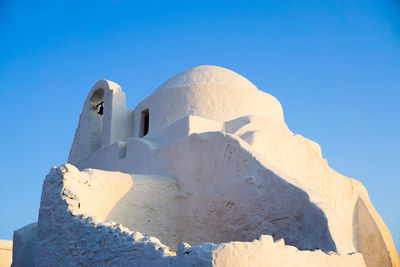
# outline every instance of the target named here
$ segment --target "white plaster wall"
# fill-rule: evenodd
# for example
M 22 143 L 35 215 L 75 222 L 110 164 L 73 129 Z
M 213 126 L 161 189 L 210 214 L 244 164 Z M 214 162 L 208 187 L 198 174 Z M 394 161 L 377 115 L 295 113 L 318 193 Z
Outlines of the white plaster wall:
M 357 210 L 356 203 L 360 196 L 369 203 L 368 195 L 360 184 L 331 170 L 322 158 L 319 146 L 313 142 L 284 130 L 270 130 L 263 128 L 264 142 L 252 143 L 252 139 L 242 137 L 252 132 L 257 125 L 242 126 L 226 123 L 222 126 L 216 122 L 194 117 L 184 119 L 162 130 L 162 135 L 155 132 L 144 138 L 132 138 L 128 140 L 126 157 L 114 160 L 101 160 L 107 158 L 116 158 L 118 147 L 112 146 L 102 149 L 77 165 L 82 169 L 87 167 L 98 168 L 113 171 L 117 170 L 129 173 L 150 174 L 168 174 L 177 179 L 179 188 L 187 194 L 200 195 L 193 203 L 198 202 L 209 208 L 214 201 L 222 207 L 221 202 L 231 200 L 223 197 L 220 192 L 221 185 L 230 180 L 249 178 L 254 174 L 254 159 L 263 169 L 266 167 L 279 175 L 280 179 L 288 181 L 305 192 L 310 198 L 310 202 L 322 210 L 327 222 L 330 234 L 334 241 L 337 250 L 343 254 L 361 250 L 355 247 L 358 234 L 355 230 L 354 214 Z M 243 239 L 235 227 L 227 232 L 216 226 L 210 227 L 203 226 L 200 222 L 211 224 L 213 220 L 202 221 L 216 210 L 203 211 L 199 214 L 180 209 L 190 217 L 198 218 L 198 225 L 188 224 L 187 229 L 191 228 L 199 230 L 188 235 L 182 240 L 198 244 L 202 242 L 223 242 Z M 249 203 L 258 202 L 262 205 L 274 198 L 272 189 L 259 195 L 243 190 L 242 186 L 234 185 L 241 190 L 236 192 L 234 188 L 225 189 L 227 194 L 232 193 L 232 198 L 236 199 L 235 204 L 240 203 L 241 209 L 247 210 Z M 296 234 L 295 227 L 284 227 L 285 223 L 279 222 L 277 230 L 267 226 L 259 227 L 260 232 L 246 233 L 249 239 L 263 233 L 280 234 L 289 244 L 301 247 L 294 239 L 303 237 L 301 233 Z M 199 129 L 210 130 L 221 127 L 226 130 L 238 129 L 241 136 L 221 134 L 221 132 L 209 133 L 188 136 L 176 134 L 177 129 L 196 129 L 196 127 L 189 127 L 190 123 L 202 125 Z M 391 251 L 386 258 L 387 263 L 397 264 L 396 250 L 383 222 L 378 227 L 383 234 L 384 251 Z M 221 157 L 226 153 L 240 157 L 231 165 L 226 165 Z M 255 220 L 257 216 L 231 213 L 231 218 L 222 217 L 221 221 L 225 222 L 238 216 Z M 271 219 L 287 217 L 283 208 L 276 216 L 258 217 Z M 206 193 L 213 188 L 219 195 L 215 199 Z M 204 234 L 205 228 L 214 228 L 217 233 Z M 242 195 L 254 196 L 254 200 L 243 200 Z M 243 153 L 250 155 L 251 160 L 244 162 Z M 237 145 L 226 150 L 232 139 Z M 238 225 L 238 229 L 244 225 L 251 225 L 251 221 L 243 223 Z M 266 178 L 259 176 L 255 178 L 262 181 Z M 283 190 L 274 188 L 278 193 Z M 193 140 L 201 138 L 202 142 Z M 164 139 L 156 137 L 164 135 Z M 276 199 L 284 199 L 283 195 Z M 287 199 L 295 199 L 290 195 Z M 371 211 L 377 219 L 375 211 Z M 168 136 L 174 136 L 169 140 Z M 189 135 L 189 130 L 185 132 Z
M 0 240 L 0 267 L 8 267 L 11 265 L 12 259 L 12 250 L 13 242 L 9 240 Z
M 213 258 L 216 266 L 228 266 L 232 267 L 255 266 L 273 267 L 278 266 L 298 267 L 299 266 L 321 266 L 328 267 L 345 266 L 358 267 L 365 266 L 362 254 L 349 254 L 339 255 L 334 253 L 330 254 L 325 253 L 319 250 L 313 251 L 299 251 L 296 247 L 290 246 L 286 246 L 283 240 L 281 240 L 274 242 L 271 236 L 263 235 L 259 239 L 252 242 L 232 242 L 223 244 L 213 251 Z
M 251 145 L 254 150 L 261 154 L 280 171 L 300 181 L 307 188 L 320 194 L 324 206 L 319 205 L 325 212 L 331 229 L 343 229 L 339 231 L 331 231 L 340 252 L 349 251 L 355 247 L 357 251 L 363 252 L 368 257 L 367 264 L 371 266 L 383 266 L 393 264 L 400 265 L 397 252 L 390 234 L 383 221 L 372 205 L 367 192 L 360 182 L 346 177 L 338 173 L 329 167 L 327 160 L 322 158 L 321 149 L 318 144 L 299 135 L 289 135 L 278 132 L 251 129 L 250 131 L 242 131 L 239 136 Z M 368 203 L 368 208 L 364 205 L 362 209 L 363 219 L 355 219 L 361 208 L 359 203 Z M 359 238 L 369 244 L 364 247 L 357 245 Z M 369 229 L 370 233 L 364 233 L 359 229 Z M 349 245 L 350 239 L 354 242 Z
M 73 200 L 80 196 L 70 190 L 77 187 L 76 182 L 80 183 L 87 180 L 88 172 L 80 172 L 70 164 L 59 168 L 53 168 L 44 181 L 39 220 L 38 239 L 36 257 L 36 266 L 76 266 L 80 265 L 91 266 L 228 266 L 298 266 L 299 262 L 307 266 L 365 266 L 361 254 L 354 254 L 342 255 L 317 251 L 299 251 L 294 247 L 286 246 L 282 240 L 273 243 L 273 237 L 264 235 L 251 242 L 235 242 L 216 244 L 207 243 L 192 247 L 187 244 L 180 244 L 176 252 L 172 251 L 156 238 L 142 235 L 141 233 L 132 231 L 117 223 L 108 223 L 96 218 L 81 213 Z M 93 173 L 99 172 L 99 176 L 92 176 L 91 183 L 98 177 L 102 181 L 104 172 L 92 170 Z
M 100 162 L 94 157 L 92 162 L 85 161 L 86 165 L 99 165 L 108 170 L 118 169 L 132 173 L 168 173 L 177 180 L 178 187 L 182 193 L 183 204 L 178 209 L 181 213 L 180 222 L 182 226 L 178 227 L 180 236 L 185 236 L 182 240 L 195 244 L 209 241 L 214 242 L 223 242 L 235 240 L 251 240 L 263 233 L 269 233 L 282 237 L 304 249 L 311 249 L 318 247 L 327 250 L 334 248 L 325 242 L 324 231 L 324 216 L 315 205 L 308 200 L 309 196 L 296 182 L 278 176 L 265 167 L 265 162 L 260 162 L 260 158 L 249 151 L 246 143 L 230 135 L 216 132 L 212 133 L 194 134 L 164 147 L 152 148 L 143 143 L 145 139 L 135 139 L 136 144 L 128 142 L 128 150 L 126 158 L 113 162 Z M 321 228 L 308 231 L 312 223 L 320 224 Z M 307 221 L 308 217 L 316 219 L 321 218 L 320 223 Z M 302 230 L 305 235 L 312 234 L 307 238 L 300 238 Z M 313 212 L 313 216 L 303 214 Z M 129 151 L 136 151 L 131 155 Z M 286 182 L 290 181 L 291 185 Z
M 13 240 L 13 252 L 12 267 L 35 267 L 36 241 L 37 243 L 38 223 L 32 223 L 19 229 L 14 231 Z
M 73 143 L 69 155 L 68 162 L 75 163 L 85 158 L 98 149 L 109 145 L 117 141 L 125 141 L 133 134 L 133 111 L 126 108 L 126 98 L 119 85 L 110 81 L 104 80 L 99 80 L 90 91 L 86 100 L 85 100 L 82 112 L 80 116 L 78 128 L 76 130 Z M 98 115 L 92 106 L 91 99 L 94 93 L 99 89 L 104 91 L 104 112 L 102 116 Z M 96 144 L 96 146 L 90 145 L 92 144 Z
M 115 221 L 131 229 L 137 230 L 144 234 L 155 236 L 165 243 L 176 249 L 178 244 L 176 232 L 176 208 L 177 188 L 174 180 L 166 176 L 142 175 L 131 175 L 118 172 L 107 172 L 99 170 L 88 169 L 80 173 L 71 166 L 68 167 L 72 173 L 73 177 L 64 181 L 64 193 L 69 196 L 66 200 L 70 207 L 74 207 L 76 213 L 86 214 L 97 217 L 101 221 Z

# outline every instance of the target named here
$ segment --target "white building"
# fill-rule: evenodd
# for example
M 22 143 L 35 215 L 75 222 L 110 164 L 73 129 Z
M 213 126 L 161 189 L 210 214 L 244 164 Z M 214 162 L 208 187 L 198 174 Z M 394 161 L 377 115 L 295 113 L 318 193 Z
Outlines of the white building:
M 217 66 L 199 66 L 178 74 L 167 81 L 133 110 L 126 108 L 125 94 L 117 84 L 103 79 L 96 83 L 85 101 L 67 164 L 51 170 L 44 183 L 38 225 L 31 225 L 14 232 L 14 266 L 20 266 L 29 259 L 25 256 L 33 251 L 25 245 L 35 237 L 35 261 L 37 266 L 72 265 L 175 266 L 193 265 L 212 266 L 400 266 L 399 258 L 388 229 L 371 204 L 366 190 L 358 181 L 345 177 L 331 169 L 323 158 L 318 144 L 290 131 L 285 123 L 281 105 L 274 97 L 257 89 L 250 81 L 232 71 Z

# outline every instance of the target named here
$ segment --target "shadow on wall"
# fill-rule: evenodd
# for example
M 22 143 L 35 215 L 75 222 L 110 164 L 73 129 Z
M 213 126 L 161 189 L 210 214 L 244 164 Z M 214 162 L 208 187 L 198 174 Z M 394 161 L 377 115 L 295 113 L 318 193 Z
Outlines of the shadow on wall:
M 381 267 L 392 266 L 391 260 L 386 247 L 382 234 L 377 225 L 364 201 L 360 198 L 358 198 L 354 211 L 353 221 L 354 233 L 353 239 L 356 249 L 363 254 L 366 263 L 368 267 L 381 266 Z
M 194 151 L 198 136 L 214 133 L 204 133 L 179 141 L 172 146 L 177 148 L 164 164 L 171 166 L 183 165 L 174 160 L 184 159 L 185 163 L 184 169 L 170 175 L 179 181 L 174 190 L 169 191 L 170 195 L 162 193 L 162 188 L 168 188 L 162 180 L 154 180 L 152 185 L 148 187 L 148 191 L 140 184 L 134 183 L 131 188 L 115 205 L 109 214 L 107 220 L 120 222 L 132 230 L 157 237 L 165 244 L 175 249 L 179 242 L 187 242 L 193 246 L 208 242 L 217 243 L 235 241 L 252 241 L 262 234 L 267 234 L 273 236 L 275 240 L 283 238 L 288 245 L 294 246 L 301 250 L 312 250 L 319 249 L 326 252 L 332 251 L 337 252 L 335 243 L 330 233 L 326 217 L 322 210 L 313 203 L 306 192 L 283 179 L 264 166 L 248 151 L 244 149 L 237 143 L 218 140 L 213 140 L 215 136 L 208 137 L 206 142 L 201 144 L 202 148 L 195 153 L 187 153 L 182 147 Z M 152 157 L 156 162 L 161 153 L 171 154 L 172 151 L 161 151 L 154 150 Z M 219 156 L 206 158 L 208 153 Z M 222 151 L 226 153 L 214 153 L 213 150 Z M 221 143 L 226 149 L 219 148 Z M 135 196 L 135 190 L 141 194 Z M 234 172 L 227 172 L 234 167 Z M 233 152 L 227 154 L 227 149 Z M 214 168 L 217 164 L 221 168 Z M 163 187 L 157 184 L 164 183 Z
M 169 245 L 173 249 L 177 249 L 178 242 L 176 234 L 176 201 L 178 193 L 175 181 L 168 176 L 152 175 L 132 175 L 132 185 L 120 199 L 115 204 L 107 216 L 106 221 L 114 221 L 120 223 L 126 227 L 133 231 L 138 231 L 145 235 L 153 236 L 159 239 L 165 244 Z

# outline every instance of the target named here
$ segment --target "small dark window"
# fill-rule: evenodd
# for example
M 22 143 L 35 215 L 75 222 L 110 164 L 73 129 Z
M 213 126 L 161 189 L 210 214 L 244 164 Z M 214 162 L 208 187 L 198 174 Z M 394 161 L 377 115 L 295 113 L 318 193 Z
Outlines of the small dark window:
M 140 137 L 142 137 L 146 135 L 148 133 L 149 129 L 149 109 L 145 109 L 147 110 L 142 111 L 141 116 L 141 128 Z
M 97 112 L 99 115 L 103 115 L 104 102 L 102 102 L 97 105 L 96 106 Z

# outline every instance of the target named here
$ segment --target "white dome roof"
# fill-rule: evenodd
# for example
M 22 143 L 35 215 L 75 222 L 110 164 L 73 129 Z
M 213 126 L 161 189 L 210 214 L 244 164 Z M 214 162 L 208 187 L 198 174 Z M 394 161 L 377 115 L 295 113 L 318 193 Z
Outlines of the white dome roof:
M 258 115 L 272 120 L 271 125 L 277 123 L 286 127 L 284 123 L 283 110 L 278 100 L 269 94 L 257 89 L 257 87 L 248 80 L 240 75 L 228 69 L 220 67 L 203 65 L 195 67 L 182 72 L 172 77 L 159 87 L 154 93 L 144 100 L 135 108 L 136 120 L 140 122 L 140 116 L 145 110 L 149 111 L 151 117 L 149 131 L 156 131 L 164 128 L 188 116 L 195 116 L 219 122 L 225 122 L 245 116 Z
M 216 66 L 206 65 L 201 65 L 184 71 L 174 76 L 161 85 L 156 91 L 157 92 L 166 90 L 171 88 L 184 87 L 192 87 L 196 86 L 205 85 L 214 87 L 237 88 L 250 88 L 258 90 L 257 87 L 248 80 L 235 72 L 225 68 Z

